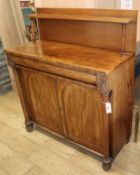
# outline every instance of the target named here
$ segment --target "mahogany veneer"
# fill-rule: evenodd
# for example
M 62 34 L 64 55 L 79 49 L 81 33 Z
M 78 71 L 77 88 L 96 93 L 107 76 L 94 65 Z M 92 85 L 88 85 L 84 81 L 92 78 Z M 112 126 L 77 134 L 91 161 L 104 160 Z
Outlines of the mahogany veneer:
M 133 98 L 134 63 L 136 43 L 136 35 L 137 11 L 108 10 L 86 9 L 37 9 L 37 14 L 31 16 L 34 25 L 34 21 L 37 17 L 40 31 L 40 40 L 35 42 L 35 39 L 33 38 L 34 43 L 29 43 L 7 50 L 8 62 L 14 71 L 21 101 L 24 112 L 27 131 L 33 131 L 33 123 L 49 131 L 68 139 L 82 147 L 91 151 L 103 158 L 103 169 L 108 170 L 111 166 L 112 162 L 124 145 L 129 142 L 131 133 L 132 115 Z M 34 30 L 34 26 L 31 28 Z

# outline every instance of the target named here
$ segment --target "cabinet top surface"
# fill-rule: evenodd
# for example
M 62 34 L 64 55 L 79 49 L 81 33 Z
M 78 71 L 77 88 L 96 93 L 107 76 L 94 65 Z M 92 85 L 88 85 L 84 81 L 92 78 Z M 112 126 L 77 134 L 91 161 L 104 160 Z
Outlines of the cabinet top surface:
M 41 62 L 45 64 L 52 64 L 52 65 L 64 67 L 77 70 L 86 71 L 91 70 L 89 71 L 98 72 L 105 72 L 103 73 L 108 74 L 111 72 L 121 64 L 126 61 L 131 57 L 133 56 L 133 53 L 129 53 L 126 55 L 121 56 L 119 52 L 117 51 L 112 51 L 104 49 L 100 49 L 96 48 L 81 46 L 71 44 L 67 44 L 48 41 L 38 41 L 35 43 L 31 43 L 31 42 L 15 48 L 6 50 L 7 53 L 13 56 L 19 57 L 22 63 L 23 58 L 24 59 L 30 59 L 36 62 Z

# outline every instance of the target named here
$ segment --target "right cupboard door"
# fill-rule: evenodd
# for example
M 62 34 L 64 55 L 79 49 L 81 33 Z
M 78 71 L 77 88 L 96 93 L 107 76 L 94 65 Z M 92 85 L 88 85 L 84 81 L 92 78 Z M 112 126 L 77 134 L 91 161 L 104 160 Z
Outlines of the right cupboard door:
M 65 133 L 66 137 L 82 145 L 94 150 L 95 151 L 100 153 L 103 154 L 103 150 L 104 130 L 104 122 L 103 124 L 104 116 L 104 105 L 101 99 L 100 93 L 98 91 L 94 86 L 83 84 L 85 83 L 80 83 L 73 81 L 64 80 L 58 83 L 60 83 L 59 90 L 59 96 L 61 109 L 63 109 L 63 120 L 65 128 Z

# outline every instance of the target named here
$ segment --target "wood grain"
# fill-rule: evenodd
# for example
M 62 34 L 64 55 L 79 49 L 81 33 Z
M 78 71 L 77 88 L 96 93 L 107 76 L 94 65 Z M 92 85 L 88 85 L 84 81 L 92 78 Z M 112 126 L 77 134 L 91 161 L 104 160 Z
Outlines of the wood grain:
M 113 148 L 112 151 L 113 156 L 115 156 L 123 146 L 126 142 L 128 142 L 131 135 L 132 120 L 132 116 L 133 92 L 134 70 L 134 61 L 133 56 L 129 61 L 123 64 L 118 68 L 108 77 L 109 81 L 109 85 L 112 90 L 112 105 L 114 117 L 111 117 L 111 121 L 112 123 L 111 127 L 112 143 L 111 143 Z M 122 79 L 120 78 L 121 76 L 122 78 Z M 117 81 L 117 85 L 116 83 Z
M 82 45 L 99 48 L 103 48 L 107 49 L 116 50 L 121 52 L 124 46 L 124 52 L 135 52 L 136 48 L 136 33 L 137 25 L 136 27 L 137 15 L 137 11 L 131 10 L 119 10 L 89 9 L 76 9 L 70 8 L 66 9 L 62 8 L 54 9 L 56 8 L 38 8 L 36 17 L 38 20 L 40 31 L 40 36 L 41 40 L 47 40 L 65 43 Z M 124 34 L 122 31 L 122 24 L 127 24 L 125 28 L 126 28 L 126 32 Z M 126 44 L 122 46 L 122 40 L 123 36 Z M 35 16 L 30 16 L 33 17 Z
M 18 69 L 18 72 L 20 80 L 22 87 L 27 94 L 26 98 L 28 99 L 31 113 L 33 114 L 31 119 L 35 122 L 55 132 L 63 135 L 63 130 L 61 122 L 61 118 L 59 114 L 59 108 L 56 91 L 56 78 L 52 76 L 42 73 L 30 70 L 31 69 L 22 70 L 24 69 Z M 40 84 L 41 85 L 40 87 L 36 86 Z M 43 88 L 46 87 L 48 88 Z
M 88 72 L 94 73 L 99 71 L 108 74 L 112 71 L 118 66 L 129 59 L 134 53 L 126 53 L 128 54 L 121 56 L 120 52 L 108 50 L 95 48 L 79 46 L 77 45 L 60 43 L 56 42 L 44 41 L 39 41 L 35 44 L 30 43 L 25 45 L 19 46 L 13 49 L 8 49 L 6 50 L 8 54 L 12 55 L 15 60 L 15 63 L 20 64 L 25 61 L 27 60 L 31 60 L 38 63 L 43 63 L 51 65 L 54 65 L 58 67 L 66 67 L 73 70 L 81 70 L 84 72 L 90 73 Z M 18 60 L 19 58 L 19 62 L 16 62 Z
M 63 121 L 65 126 L 65 136 L 70 139 L 74 141 L 92 149 L 101 154 L 103 154 L 103 137 L 102 128 L 104 127 L 103 122 L 102 114 L 104 110 L 103 106 L 102 101 L 96 87 L 83 84 L 84 83 L 78 83 L 73 81 L 69 81 L 66 79 L 61 79 L 58 83 L 57 89 L 58 87 L 59 101 L 63 117 Z
M 77 20 L 86 21 L 104 22 L 117 23 L 119 23 L 128 24 L 136 21 L 136 18 L 125 17 L 121 17 L 121 18 L 116 16 L 114 17 L 104 16 L 100 16 L 98 15 L 94 16 L 82 15 L 84 16 L 76 15 L 64 15 L 60 14 L 62 15 L 55 14 L 57 15 L 53 14 L 40 14 L 36 15 L 32 14 L 30 16 L 31 19 L 37 19 L 35 18 L 42 19 L 57 19 L 61 20 L 59 19 L 66 20 L 73 20 L 73 19 L 77 21 Z

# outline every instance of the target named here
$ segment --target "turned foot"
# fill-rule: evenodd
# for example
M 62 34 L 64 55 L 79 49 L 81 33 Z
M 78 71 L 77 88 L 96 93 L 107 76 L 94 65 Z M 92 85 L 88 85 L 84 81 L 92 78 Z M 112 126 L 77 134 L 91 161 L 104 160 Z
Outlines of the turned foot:
M 102 163 L 102 168 L 106 171 L 110 170 L 110 169 L 112 166 L 112 158 L 107 158 L 109 159 L 104 159 Z
M 32 121 L 28 121 L 25 123 L 26 129 L 28 132 L 32 132 L 34 128 L 33 123 Z

